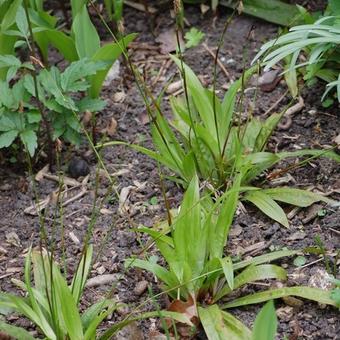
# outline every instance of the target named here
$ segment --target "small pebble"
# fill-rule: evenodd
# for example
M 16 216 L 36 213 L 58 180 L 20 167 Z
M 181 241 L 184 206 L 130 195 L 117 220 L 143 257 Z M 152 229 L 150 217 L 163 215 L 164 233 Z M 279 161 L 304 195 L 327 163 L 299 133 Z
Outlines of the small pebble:
M 138 282 L 133 291 L 135 295 L 139 296 L 143 294 L 146 290 L 148 286 L 148 281 L 144 280 L 143 280 L 139 282 Z

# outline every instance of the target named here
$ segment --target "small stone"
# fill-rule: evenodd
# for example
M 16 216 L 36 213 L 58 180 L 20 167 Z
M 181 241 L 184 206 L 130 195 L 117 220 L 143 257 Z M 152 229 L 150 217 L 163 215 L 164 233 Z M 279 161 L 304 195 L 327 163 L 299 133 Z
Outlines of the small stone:
M 88 163 L 84 160 L 78 157 L 74 157 L 70 162 L 68 168 L 68 172 L 71 177 L 76 178 L 87 175 L 90 173 L 90 169 Z
M 262 92 L 271 92 L 275 89 L 281 78 L 281 76 L 279 76 L 280 71 L 278 70 L 271 70 L 264 72 L 258 79 L 258 84 Z
M 139 296 L 143 294 L 146 290 L 148 286 L 148 281 L 144 280 L 143 280 L 139 282 L 138 282 L 133 291 L 135 295 Z

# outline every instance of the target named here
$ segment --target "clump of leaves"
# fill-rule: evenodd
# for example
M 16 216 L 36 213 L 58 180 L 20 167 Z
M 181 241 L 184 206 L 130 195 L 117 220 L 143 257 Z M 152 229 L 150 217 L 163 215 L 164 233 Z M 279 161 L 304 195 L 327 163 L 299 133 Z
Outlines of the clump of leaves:
M 261 58 L 266 70 L 283 60 L 288 61 L 288 66 L 284 68 L 286 73 L 294 74 L 296 69 L 300 69 L 307 83 L 312 84 L 318 77 L 327 83 L 326 90 L 321 99 L 325 104 L 329 106 L 325 100 L 330 91 L 335 88 L 337 92 L 338 101 L 340 102 L 340 80 L 339 76 L 340 68 L 339 58 L 340 48 L 340 39 L 339 20 L 340 10 L 337 0 L 329 1 L 328 13 L 315 21 L 311 16 L 305 16 L 306 24 L 292 27 L 289 32 L 264 44 L 257 55 L 255 56 L 254 61 Z M 306 60 L 300 61 L 300 54 L 304 55 Z M 327 99 L 332 103 L 332 98 Z
M 241 186 L 245 187 L 240 199 L 251 202 L 271 218 L 288 227 L 288 220 L 283 210 L 276 202 L 282 202 L 302 207 L 308 206 L 319 200 L 329 203 L 332 201 L 323 196 L 299 189 L 285 188 L 262 189 L 252 186 L 253 182 L 267 170 L 286 158 L 307 155 L 317 156 L 324 155 L 340 161 L 340 156 L 331 151 L 317 150 L 301 150 L 293 152 L 287 152 L 273 153 L 266 151 L 267 142 L 276 126 L 284 113 L 273 114 L 264 121 L 252 116 L 247 117 L 246 123 L 241 123 L 240 118 L 235 116 L 237 95 L 238 91 L 255 71 L 255 67 L 246 71 L 242 78 L 233 83 L 225 95 L 222 101 L 211 91 L 204 88 L 192 70 L 179 59 L 172 57 L 180 69 L 185 80 L 185 96 L 171 98 L 171 105 L 174 118 L 169 122 L 162 114 L 160 110 L 155 111 L 151 121 L 152 137 L 156 152 L 137 145 L 131 145 L 135 149 L 148 155 L 175 173 L 172 179 L 186 187 L 196 173 L 202 181 L 208 181 L 216 191 L 229 188 L 236 174 L 242 170 Z M 114 145 L 120 142 L 110 142 L 103 145 Z M 172 127 L 176 130 L 178 134 L 173 133 Z
M 50 255 L 36 250 L 30 250 L 26 258 L 25 269 L 25 283 L 19 281 L 18 285 L 27 292 L 27 297 L 22 297 L 11 294 L 1 293 L 0 300 L 1 313 L 5 309 L 7 313 L 14 311 L 26 317 L 32 321 L 48 339 L 95 339 L 97 328 L 105 318 L 115 310 L 118 306 L 113 300 L 109 299 L 102 300 L 90 306 L 86 311 L 81 314 L 79 308 L 79 302 L 83 292 L 89 271 L 92 257 L 92 247 L 89 246 L 83 256 L 79 264 L 78 269 L 73 278 L 72 283 L 69 287 L 67 282 L 61 273 L 57 264 L 51 260 Z M 23 339 L 35 339 L 30 333 L 22 328 L 7 324 L 1 320 L 0 325 L 0 329 L 13 337 Z M 31 285 L 31 261 L 33 268 L 34 286 Z
M 107 66 L 105 62 L 95 62 L 84 59 L 71 63 L 62 73 L 56 66 L 49 69 L 42 68 L 36 77 L 37 89 L 33 76 L 29 73 L 22 73 L 20 78 L 16 82 L 14 78 L 19 68 L 32 70 L 33 66 L 28 63 L 21 63 L 19 59 L 9 55 L 0 57 L 0 67 L 7 67 L 6 81 L 0 81 L 0 148 L 9 147 L 18 137 L 33 158 L 39 143 L 43 145 L 46 141 L 45 136 L 50 132 L 53 140 L 61 138 L 77 146 L 81 140 L 81 126 L 79 122 L 80 114 L 87 110 L 94 112 L 101 110 L 105 105 L 105 101 L 86 97 L 80 98 L 80 94 L 86 92 L 90 85 L 88 77 Z M 10 81 L 15 83 L 12 86 L 8 85 Z
M 188 48 L 194 47 L 198 46 L 204 37 L 205 35 L 203 32 L 194 27 L 192 27 L 185 35 L 185 41 L 186 39 L 185 47 Z
M 211 209 L 205 209 L 204 197 L 200 198 L 198 177 L 194 176 L 190 183 L 177 216 L 169 227 L 170 234 L 166 235 L 154 229 L 143 228 L 139 230 L 150 235 L 167 263 L 166 267 L 159 264 L 152 258 L 145 260 L 134 258 L 128 260 L 127 264 L 151 271 L 163 284 L 163 288 L 172 300 L 169 310 L 182 312 L 190 317 L 193 322 L 200 320 L 209 339 L 216 339 L 216 333 L 222 338 L 250 339 L 251 331 L 237 319 L 225 310 L 227 309 L 250 304 L 258 303 L 290 295 L 298 296 L 331 305 L 336 305 L 330 297 L 330 292 L 315 288 L 305 287 L 288 287 L 277 289 L 272 289 L 232 299 L 231 294 L 248 283 L 270 279 L 286 280 L 287 275 L 284 269 L 276 265 L 267 263 L 283 257 L 294 255 L 295 251 L 285 250 L 274 252 L 238 262 L 233 262 L 230 256 L 224 256 L 224 248 L 226 244 L 229 231 L 238 202 L 238 198 L 241 187 L 242 173 L 247 169 L 242 169 L 240 173 L 236 174 L 233 185 Z M 220 306 L 216 302 L 223 299 L 224 304 Z

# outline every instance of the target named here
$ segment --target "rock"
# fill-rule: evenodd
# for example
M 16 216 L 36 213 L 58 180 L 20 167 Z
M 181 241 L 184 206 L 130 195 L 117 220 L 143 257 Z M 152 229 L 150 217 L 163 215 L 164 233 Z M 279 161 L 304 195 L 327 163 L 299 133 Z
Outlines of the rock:
M 138 282 L 133 291 L 135 295 L 139 296 L 143 294 L 146 290 L 148 286 L 148 281 L 144 280 L 143 280 L 139 282 Z
M 68 173 L 71 177 L 76 178 L 88 175 L 90 172 L 90 168 L 87 162 L 81 158 L 77 157 L 74 157 L 70 162 L 68 168 Z
M 264 72 L 258 79 L 258 84 L 262 92 L 271 92 L 274 90 L 281 79 L 281 76 L 279 76 L 280 71 L 278 70 L 271 70 Z
M 120 68 L 120 64 L 119 60 L 116 60 L 111 67 L 104 81 L 103 86 L 109 86 L 113 80 L 117 79 L 119 76 Z
M 117 334 L 114 338 L 114 339 L 119 340 L 143 340 L 144 338 L 141 329 L 139 329 L 136 322 L 132 322 L 117 333 Z

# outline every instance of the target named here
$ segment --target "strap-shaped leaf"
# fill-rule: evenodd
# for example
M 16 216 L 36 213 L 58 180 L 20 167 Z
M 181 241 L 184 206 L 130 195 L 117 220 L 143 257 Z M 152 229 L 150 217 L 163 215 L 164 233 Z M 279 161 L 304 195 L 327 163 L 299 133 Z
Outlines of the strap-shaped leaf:
M 274 188 L 262 190 L 265 194 L 270 196 L 272 199 L 290 204 L 301 207 L 307 207 L 316 202 L 321 201 L 328 203 L 332 203 L 333 201 L 322 195 L 305 190 L 284 187 L 282 188 Z
M 321 303 L 336 306 L 335 302 L 330 297 L 330 291 L 304 286 L 298 286 L 296 287 L 288 287 L 270 290 L 249 295 L 240 298 L 233 301 L 222 306 L 222 309 L 230 308 L 252 304 L 256 304 L 270 300 L 288 296 L 295 296 L 307 299 Z
M 13 326 L 15 325 L 10 325 L 2 321 L 0 321 L 0 330 L 6 334 L 16 339 L 35 340 L 35 338 L 27 331 L 21 327 Z
M 252 203 L 268 216 L 279 223 L 288 228 L 289 224 L 287 217 L 283 210 L 272 198 L 261 190 L 251 191 L 245 195 L 244 200 L 250 201 Z
M 225 257 L 221 259 L 220 258 L 221 267 L 222 265 L 223 272 L 227 281 L 229 287 L 232 291 L 234 288 L 234 273 L 232 261 L 230 257 Z
M 274 340 L 277 330 L 277 325 L 278 323 L 273 301 L 268 301 L 260 311 L 257 316 L 255 320 L 253 329 L 252 334 L 252 340 Z
M 252 265 L 248 267 L 235 277 L 234 282 L 234 289 L 239 288 L 246 284 L 253 282 L 262 280 L 271 279 L 285 280 L 287 276 L 286 271 L 282 268 L 278 266 L 269 264 L 264 264 L 256 266 Z M 216 295 L 214 298 L 214 302 L 220 299 L 224 296 L 228 294 L 232 291 L 229 286 L 230 285 L 225 285 Z
M 205 308 L 199 307 L 198 310 L 200 319 L 203 326 L 205 332 L 209 340 L 223 340 L 227 339 L 234 340 L 251 340 L 251 333 L 249 329 L 241 322 L 231 314 L 223 311 L 215 304 Z

